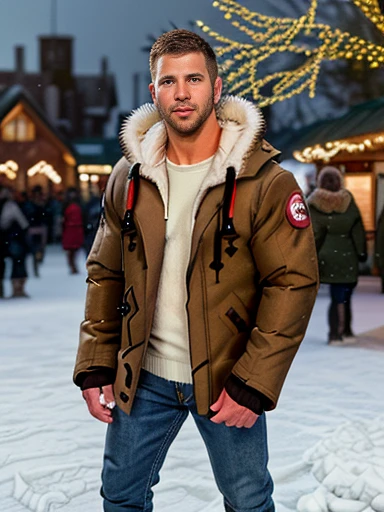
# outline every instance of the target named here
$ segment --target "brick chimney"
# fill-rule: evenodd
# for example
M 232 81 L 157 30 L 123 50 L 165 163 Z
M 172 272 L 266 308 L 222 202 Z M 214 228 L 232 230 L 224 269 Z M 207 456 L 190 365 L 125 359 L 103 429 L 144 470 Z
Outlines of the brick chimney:
M 24 47 L 22 46 L 16 46 L 15 49 L 15 68 L 16 78 L 17 82 L 21 81 L 23 76 L 25 72 L 24 63 Z
M 101 59 L 101 74 L 104 78 L 105 77 L 108 75 L 108 57 L 104 56 Z

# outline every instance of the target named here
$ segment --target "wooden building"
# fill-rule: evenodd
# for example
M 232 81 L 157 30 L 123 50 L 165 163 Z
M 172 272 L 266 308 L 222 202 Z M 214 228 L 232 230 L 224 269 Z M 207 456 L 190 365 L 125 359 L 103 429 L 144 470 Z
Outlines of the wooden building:
M 0 96 L 0 183 L 10 185 L 19 192 L 31 190 L 35 185 L 41 185 L 47 194 L 51 194 L 56 191 L 65 189 L 70 186 L 78 186 L 77 162 L 74 150 L 58 129 L 53 125 L 28 91 L 19 85 L 15 85 L 5 90 Z
M 99 194 L 104 190 L 110 174 L 114 166 L 122 156 L 122 151 L 117 136 L 113 138 L 81 138 L 73 140 L 73 145 L 76 151 L 80 186 L 82 197 L 86 200 L 91 193 Z
M 25 68 L 25 52 L 24 47 L 20 46 L 15 47 L 15 59 L 14 70 L 0 70 L 0 93 L 13 85 L 21 85 L 26 89 L 56 128 L 69 139 L 76 137 L 103 137 L 106 125 L 109 121 L 112 110 L 117 106 L 117 95 L 114 75 L 108 70 L 108 58 L 101 57 L 99 73 L 87 75 L 75 74 L 73 67 L 74 42 L 72 37 L 68 36 L 49 35 L 39 37 L 39 70 L 35 72 L 28 72 Z
M 384 205 L 384 96 L 377 99 L 352 107 L 346 114 L 338 118 L 317 123 L 311 127 L 306 127 L 303 135 L 292 142 L 291 147 L 294 156 L 298 161 L 306 163 L 314 163 L 318 171 L 326 165 L 331 165 L 339 168 L 344 174 L 346 188 L 352 192 L 361 212 L 366 230 L 369 238 L 373 238 L 375 233 L 377 219 Z
M 361 212 L 367 236 L 368 258 L 364 271 L 376 273 L 374 252 L 377 223 L 380 213 L 384 207 L 384 97 L 353 106 L 349 111 L 340 117 L 315 123 L 287 136 L 283 145 L 283 153 L 285 158 L 292 156 L 299 162 L 314 165 L 318 173 L 324 166 L 329 165 L 339 168 L 343 175 L 346 188 L 352 193 Z

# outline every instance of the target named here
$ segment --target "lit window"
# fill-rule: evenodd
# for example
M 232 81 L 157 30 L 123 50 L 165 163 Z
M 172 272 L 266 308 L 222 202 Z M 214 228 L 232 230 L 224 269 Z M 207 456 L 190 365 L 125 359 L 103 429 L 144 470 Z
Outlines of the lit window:
M 4 126 L 2 128 L 2 139 L 9 142 L 14 141 L 22 142 L 33 141 L 35 138 L 35 126 L 29 118 L 23 114 L 19 114 L 16 118 L 9 122 Z
M 2 129 L 2 139 L 5 141 L 12 141 L 16 140 L 16 120 L 15 120 L 8 122 Z

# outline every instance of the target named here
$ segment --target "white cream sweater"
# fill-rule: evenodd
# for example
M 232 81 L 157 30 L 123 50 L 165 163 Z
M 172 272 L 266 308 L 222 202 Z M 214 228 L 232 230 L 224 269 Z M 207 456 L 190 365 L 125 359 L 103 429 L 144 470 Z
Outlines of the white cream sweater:
M 189 348 L 189 339 L 186 306 L 187 298 L 186 275 L 190 254 L 193 223 L 193 206 L 201 185 L 209 170 L 214 157 L 192 165 L 177 165 L 167 160 L 167 169 L 169 185 L 168 210 L 168 219 L 166 223 L 166 240 L 163 263 L 155 313 L 149 345 L 144 367 L 148 371 L 165 379 L 185 383 L 192 383 Z

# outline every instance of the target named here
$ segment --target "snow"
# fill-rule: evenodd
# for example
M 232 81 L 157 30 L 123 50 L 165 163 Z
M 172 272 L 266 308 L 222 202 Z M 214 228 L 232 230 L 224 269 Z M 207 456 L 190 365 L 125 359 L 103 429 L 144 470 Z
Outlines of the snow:
M 89 415 L 79 391 L 72 383 L 72 373 L 78 340 L 78 327 L 83 315 L 85 290 L 84 257 L 80 275 L 69 275 L 64 254 L 59 247 L 49 247 L 39 278 L 31 277 L 26 285 L 31 299 L 5 300 L 0 301 L 1 343 L 0 376 L 2 413 L 0 424 L 0 512 L 7 512 L 102 512 L 99 489 L 105 426 Z M 384 300 L 377 277 L 363 276 L 353 298 L 354 328 L 357 333 L 369 332 L 357 344 L 345 347 L 327 347 L 325 322 L 328 299 L 326 287 L 320 290 L 306 337 L 291 368 L 277 409 L 267 414 L 269 434 L 270 470 L 275 482 L 276 512 L 384 512 L 384 396 L 383 392 L 384 330 L 379 329 L 383 323 Z M 205 448 L 191 419 L 187 420 L 170 450 L 158 484 L 155 488 L 155 512 L 222 512 L 222 498 L 216 489 Z M 9 294 L 9 280 L 5 291 Z

